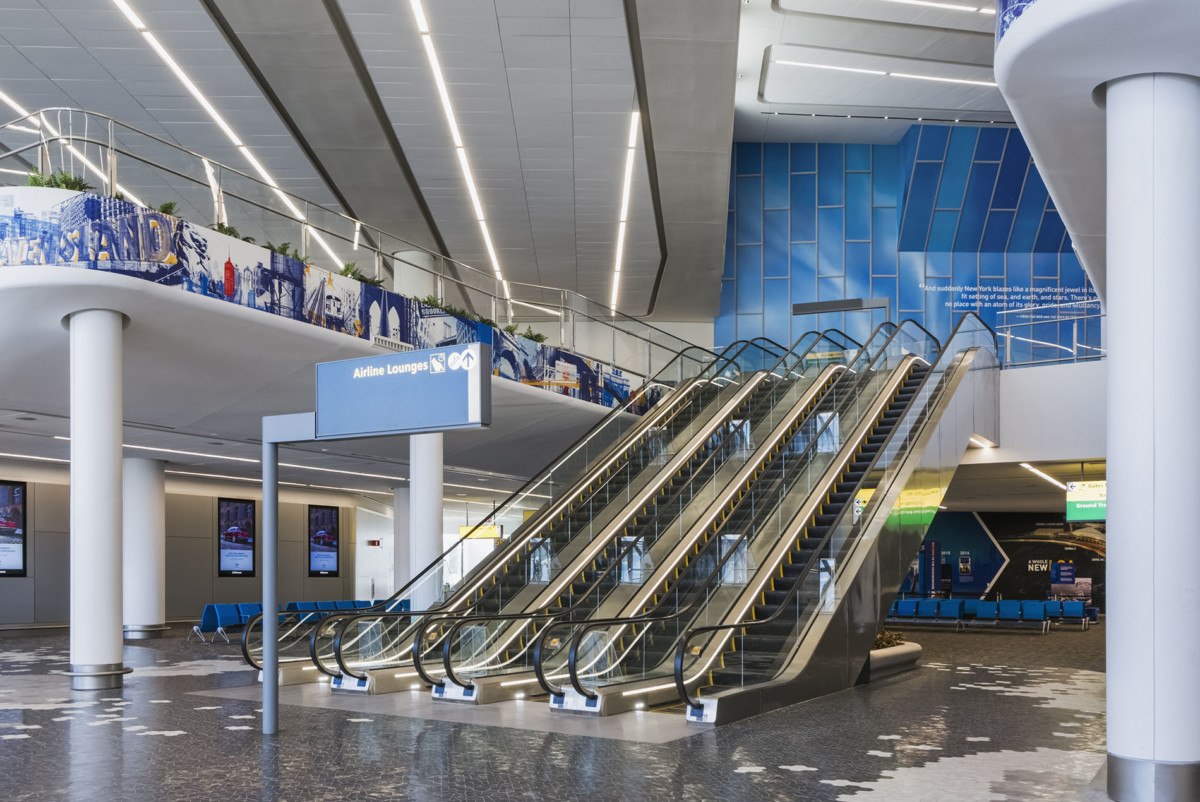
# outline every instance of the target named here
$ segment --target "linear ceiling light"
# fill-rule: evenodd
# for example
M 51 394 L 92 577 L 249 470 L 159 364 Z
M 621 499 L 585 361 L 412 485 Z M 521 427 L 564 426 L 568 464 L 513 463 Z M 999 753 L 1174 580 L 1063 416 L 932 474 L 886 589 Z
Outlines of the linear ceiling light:
M 838 71 L 905 79 L 989 87 L 997 87 L 997 83 L 993 81 L 954 78 L 858 68 L 781 59 L 773 63 L 784 65 L 815 69 Z
M 8 128 L 30 133 L 41 134 L 42 127 L 67 150 L 107 186 L 109 182 L 108 174 L 91 161 L 71 143 L 69 137 L 63 137 L 57 129 L 42 115 L 38 115 L 38 119 L 31 117 L 29 111 L 24 108 L 10 96 L 0 90 L 0 100 L 19 115 L 28 118 L 35 129 L 27 129 L 17 126 L 8 126 Z M 128 200 L 140 206 L 146 206 L 138 197 L 118 182 L 115 189 Z
M 472 207 L 495 277 L 500 282 L 505 299 L 512 300 L 508 282 L 504 279 L 497 253 L 486 222 L 486 217 L 468 158 L 440 62 L 431 35 L 427 16 L 420 0 L 409 0 L 415 23 L 421 38 L 424 50 L 432 72 L 440 101 L 463 178 L 467 187 Z
M 337 267 L 344 263 L 333 250 L 323 236 L 308 223 L 303 212 L 281 188 L 253 153 L 240 139 L 232 127 L 220 114 L 191 78 L 176 61 L 168 50 L 147 27 L 141 18 L 125 0 L 111 0 L 133 27 L 144 39 L 240 153 L 264 182 L 270 187 L 283 204 L 296 219 L 305 225 L 305 229 L 322 248 Z
M 931 0 L 880 0 L 883 2 L 889 2 L 899 4 L 909 5 L 948 10 L 987 14 L 996 14 L 995 9 L 987 6 L 981 6 L 977 4 L 968 5 L 952 3 L 938 2 Z
M 632 181 L 640 119 L 640 112 L 634 111 L 631 116 L 624 169 L 618 228 L 614 260 L 613 279 L 610 302 L 612 313 L 615 317 L 618 299 L 630 200 L 632 188 Z
M 1048 474 L 1032 466 L 1031 464 L 1023 462 L 1020 466 L 1048 482 L 1065 491 L 1067 489 L 1065 484 L 1057 480 Z

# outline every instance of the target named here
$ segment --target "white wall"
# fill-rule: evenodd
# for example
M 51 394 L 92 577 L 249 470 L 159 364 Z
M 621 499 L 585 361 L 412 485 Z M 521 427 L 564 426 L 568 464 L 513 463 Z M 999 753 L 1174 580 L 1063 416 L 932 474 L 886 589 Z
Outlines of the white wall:
M 1106 361 L 1009 369 L 1000 371 L 999 447 L 994 449 L 968 449 L 962 463 L 999 463 L 1103 459 L 1106 455 Z

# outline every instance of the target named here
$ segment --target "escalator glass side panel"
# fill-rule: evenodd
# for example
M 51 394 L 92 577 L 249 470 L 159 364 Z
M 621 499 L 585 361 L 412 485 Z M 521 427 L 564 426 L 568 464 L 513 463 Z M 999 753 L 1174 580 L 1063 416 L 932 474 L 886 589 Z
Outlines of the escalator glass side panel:
M 823 611 L 832 612 L 841 601 L 837 594 L 838 579 L 850 553 L 877 515 L 894 516 L 899 524 L 926 521 L 936 513 L 940 495 L 904 492 L 891 510 L 881 506 L 938 405 L 948 401 L 948 389 L 966 354 L 983 349 L 995 353 L 994 335 L 976 316 L 966 316 L 932 365 L 918 363 L 873 429 L 836 486 L 801 535 L 756 603 L 746 613 L 741 624 L 724 625 L 709 632 L 695 632 L 675 673 L 678 684 L 692 683 L 697 698 L 774 679 L 787 665 L 815 617 Z M 707 653 L 709 658 L 687 665 L 691 652 Z M 701 648 L 707 640 L 722 647 L 714 660 L 716 650 Z

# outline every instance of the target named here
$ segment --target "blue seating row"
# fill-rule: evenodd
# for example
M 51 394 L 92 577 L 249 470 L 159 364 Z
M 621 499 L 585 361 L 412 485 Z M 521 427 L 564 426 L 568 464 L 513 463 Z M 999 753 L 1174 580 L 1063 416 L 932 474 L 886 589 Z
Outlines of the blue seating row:
M 214 642 L 218 636 L 230 643 L 229 630 L 243 627 L 255 616 L 262 612 L 262 605 L 257 603 L 208 604 L 203 607 L 200 624 L 194 625 L 188 636 L 197 635 L 201 641 Z M 376 602 L 368 600 L 343 600 L 342 601 L 290 602 L 279 607 L 280 612 L 314 612 L 322 614 L 337 611 L 345 611 L 372 607 Z M 205 634 L 211 635 L 211 640 L 206 641 Z
M 1088 629 L 1089 619 L 1084 601 L 1042 601 L 1020 600 L 987 601 L 979 599 L 899 599 L 894 602 L 887 617 L 887 623 L 954 623 L 958 629 L 979 625 L 1006 626 L 1035 626 L 1048 633 L 1053 623 L 1078 623 L 1082 629 Z

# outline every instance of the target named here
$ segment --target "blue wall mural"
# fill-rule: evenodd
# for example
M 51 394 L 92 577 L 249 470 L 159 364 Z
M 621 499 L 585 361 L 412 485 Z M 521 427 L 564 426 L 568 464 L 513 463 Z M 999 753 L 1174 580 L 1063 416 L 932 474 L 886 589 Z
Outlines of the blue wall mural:
M 892 321 L 910 317 L 944 338 L 962 312 L 975 311 L 990 325 L 1045 319 L 1037 313 L 1000 315 L 1000 311 L 1072 303 L 1076 316 L 1097 312 L 1099 304 L 1020 133 L 1014 128 L 921 125 L 912 127 L 897 145 L 737 143 L 734 147 L 721 304 L 714 331 L 717 346 L 762 335 L 789 344 L 807 329 L 835 326 L 862 340 L 884 314 L 828 313 L 815 317 L 793 317 L 791 305 L 849 299 L 886 299 Z M 1046 323 L 1035 338 L 1055 343 L 1062 336 L 1056 324 Z M 1016 342 L 1013 350 L 1032 346 Z
M 420 348 L 481 342 L 492 346 L 494 375 L 613 408 L 630 397 L 630 379 L 618 368 L 448 313 L 441 308 L 340 275 L 128 201 L 54 189 L 17 187 L 0 190 L 0 265 L 65 265 L 128 275 L 365 339 L 380 335 Z

